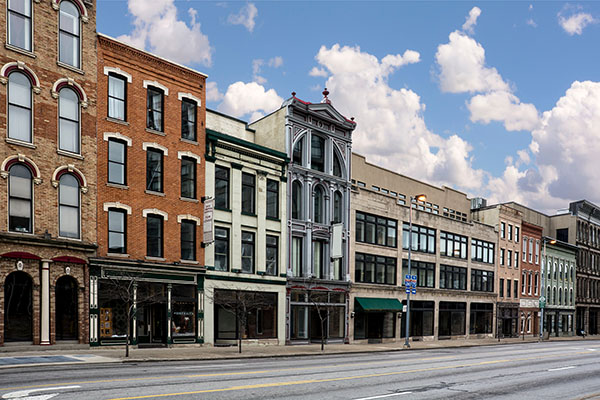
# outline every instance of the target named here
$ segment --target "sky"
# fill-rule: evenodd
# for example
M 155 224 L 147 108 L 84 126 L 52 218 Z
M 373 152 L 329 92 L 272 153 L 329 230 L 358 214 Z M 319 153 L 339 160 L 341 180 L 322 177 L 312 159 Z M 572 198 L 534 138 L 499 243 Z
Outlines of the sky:
M 354 117 L 358 125 L 353 135 L 353 151 L 366 156 L 368 161 L 435 185 L 447 185 L 473 196 L 488 198 L 489 203 L 516 201 L 551 215 L 576 200 L 585 199 L 600 205 L 600 47 L 600 2 L 453 1 L 277 1 L 97 0 L 97 31 L 207 74 L 207 107 L 250 122 L 277 109 L 294 91 L 299 99 L 319 103 L 325 86 L 334 107 L 348 117 Z

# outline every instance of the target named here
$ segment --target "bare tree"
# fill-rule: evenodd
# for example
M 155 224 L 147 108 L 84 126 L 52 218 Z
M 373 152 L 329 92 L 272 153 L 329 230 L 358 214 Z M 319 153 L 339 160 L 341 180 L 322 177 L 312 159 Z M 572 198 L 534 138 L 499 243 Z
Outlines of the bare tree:
M 238 353 L 242 353 L 242 340 L 245 332 L 248 327 L 248 317 L 259 310 L 273 307 L 273 301 L 270 295 L 266 293 L 236 289 L 225 289 L 221 290 L 215 289 L 212 294 L 205 293 L 205 297 L 216 305 L 220 306 L 226 311 L 234 315 L 236 319 L 236 333 L 238 344 Z

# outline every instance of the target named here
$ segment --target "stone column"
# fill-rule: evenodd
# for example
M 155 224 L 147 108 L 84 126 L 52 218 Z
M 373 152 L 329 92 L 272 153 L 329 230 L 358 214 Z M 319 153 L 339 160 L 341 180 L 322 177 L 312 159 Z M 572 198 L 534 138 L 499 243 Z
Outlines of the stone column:
M 42 260 L 41 292 L 41 340 L 40 345 L 50 345 L 50 276 L 49 271 L 51 260 Z

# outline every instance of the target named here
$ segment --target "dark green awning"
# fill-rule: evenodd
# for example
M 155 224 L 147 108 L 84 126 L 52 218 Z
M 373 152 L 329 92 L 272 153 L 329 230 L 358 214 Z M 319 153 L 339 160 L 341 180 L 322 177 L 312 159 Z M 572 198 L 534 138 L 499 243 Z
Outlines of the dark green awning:
M 362 311 L 389 311 L 393 312 L 402 311 L 403 307 L 402 303 L 398 299 L 388 298 L 369 298 L 355 297 L 355 305 L 359 310 L 362 309 Z

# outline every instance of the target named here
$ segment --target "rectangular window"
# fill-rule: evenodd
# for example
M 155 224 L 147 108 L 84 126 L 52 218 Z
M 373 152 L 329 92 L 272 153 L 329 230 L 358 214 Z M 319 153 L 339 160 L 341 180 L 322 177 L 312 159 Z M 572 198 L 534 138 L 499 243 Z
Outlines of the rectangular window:
M 435 254 L 436 248 L 435 230 L 425 227 L 412 224 L 412 251 L 426 252 L 427 253 Z M 403 249 L 408 249 L 409 245 L 409 223 L 403 223 Z
M 74 4 L 70 2 L 60 3 L 59 18 L 59 61 L 63 62 L 76 68 L 80 68 L 80 16 L 79 12 Z
M 508 250 L 507 253 L 507 266 L 510 267 L 512 266 L 512 250 Z
M 499 279 L 499 297 L 504 297 L 504 279 L 500 278 L 502 279 Z
M 28 51 L 32 51 L 31 34 L 31 0 L 8 0 L 8 42 L 9 44 L 23 49 Z
M 266 235 L 266 274 L 269 275 L 276 276 L 278 271 L 278 236 Z
M 524 294 L 526 293 L 526 287 L 525 287 L 527 271 L 523 271 L 521 275 L 521 293 Z
M 489 303 L 471 303 L 470 308 L 470 334 L 479 334 L 492 333 L 493 323 L 493 311 L 494 305 Z
M 294 277 L 304 277 L 303 252 L 303 237 L 292 237 L 292 272 Z
M 196 199 L 196 160 L 191 158 L 182 157 L 181 162 L 181 197 L 186 198 L 192 199 Z
M 471 291 L 494 292 L 494 271 L 488 271 L 475 269 L 471 269 Z
M 515 236 L 514 240 L 517 244 L 519 242 L 520 228 L 517 226 L 515 226 Z
M 540 241 L 538 240 L 536 240 L 535 249 L 535 264 L 539 264 L 540 245 Z
M 518 268 L 519 257 L 519 253 L 515 251 L 514 254 L 514 267 L 517 268 Z
M 426 262 L 411 260 L 411 275 L 417 275 L 417 287 L 424 287 L 435 288 L 435 264 Z M 402 275 L 403 277 L 408 274 L 408 260 L 403 259 L 403 268 Z M 404 281 L 402 284 L 404 285 Z
M 506 297 L 509 298 L 511 297 L 511 285 L 512 281 L 509 279 L 507 279 L 506 282 L 507 286 Z
M 229 209 L 229 181 L 230 171 L 228 168 L 216 165 L 215 168 L 215 208 L 220 209 Z
M 313 273 L 316 278 L 321 279 L 326 279 L 327 277 L 326 273 L 325 252 L 325 242 L 320 240 L 314 240 L 313 243 Z
M 108 182 L 117 184 L 126 185 L 126 156 L 127 144 L 121 140 L 109 139 L 108 144 Z
M 275 219 L 279 218 L 279 182 L 275 180 L 267 179 L 267 188 L 266 211 L 266 216 L 269 218 L 273 218 Z
M 513 225 L 509 224 L 508 225 L 508 240 L 511 241 L 512 241 L 513 227 Z
M 125 78 L 114 74 L 109 74 L 108 79 L 108 117 L 124 121 L 126 120 L 126 86 L 127 82 Z
M 445 289 L 466 290 L 467 268 L 461 267 L 452 266 L 444 265 L 440 265 L 440 274 L 439 289 Z
M 214 266 L 216 271 L 229 271 L 229 229 L 220 227 L 215 227 L 214 261 L 215 265 Z
M 532 274 L 530 271 L 527 275 L 527 293 L 530 295 L 532 295 Z
M 153 130 L 163 132 L 163 106 L 164 102 L 163 98 L 164 96 L 163 91 L 157 88 L 153 87 L 148 87 L 147 92 L 147 128 Z
M 474 261 L 478 261 L 480 262 L 494 264 L 495 261 L 494 256 L 494 252 L 495 244 L 493 243 L 480 240 L 476 239 L 471 239 L 471 259 Z
M 533 238 L 530 238 L 529 241 L 529 259 L 529 263 L 533 263 L 533 242 L 534 242 Z
M 501 229 L 500 234 L 502 239 L 503 237 L 503 240 L 506 236 L 506 224 L 503 222 L 501 222 Z
M 111 253 L 126 254 L 126 211 L 119 209 L 108 209 L 108 252 Z
M 443 336 L 464 335 L 466 328 L 466 303 L 450 302 L 439 301 L 439 330 L 438 332 L 439 336 Z
M 356 282 L 385 284 L 394 285 L 396 284 L 396 259 L 392 258 L 360 253 L 356 253 L 355 264 L 355 278 Z
M 523 236 L 522 251 L 522 262 L 526 262 L 527 260 L 527 246 L 528 240 L 526 236 Z
M 447 232 L 442 231 L 440 234 L 440 255 L 465 259 L 467 258 L 467 237 Z
M 539 275 L 536 271 L 534 282 L 534 291 L 535 295 L 538 295 L 539 291 L 538 293 L 539 277 Z
M 159 150 L 151 149 L 150 148 L 146 150 L 147 156 L 146 183 L 146 189 L 149 191 L 159 192 L 163 192 L 163 152 Z
M 518 298 L 518 286 L 519 282 L 518 280 L 514 280 L 514 286 L 513 284 L 514 292 L 514 297 L 515 299 Z
M 255 234 L 252 232 L 242 231 L 242 261 L 242 272 L 247 273 L 254 273 L 255 257 Z
M 356 241 L 360 242 L 380 245 L 390 247 L 397 247 L 397 221 L 395 220 L 364 213 L 357 211 L 356 214 Z
M 196 102 L 186 99 L 182 99 L 182 116 L 181 120 L 182 138 L 193 141 L 197 141 L 196 126 L 196 110 L 197 106 Z
M 159 215 L 147 215 L 147 255 L 151 257 L 163 257 L 163 217 Z
M 505 249 L 500 249 L 500 265 L 504 265 L 505 263 Z
M 247 173 L 242 173 L 242 213 L 251 214 L 255 214 L 255 175 Z
M 181 260 L 196 260 L 196 221 L 183 220 L 181 223 Z

